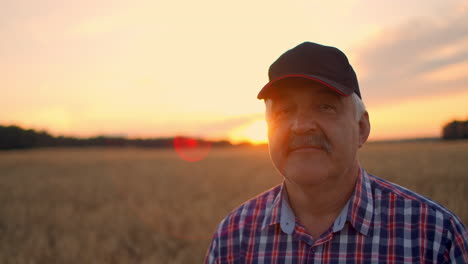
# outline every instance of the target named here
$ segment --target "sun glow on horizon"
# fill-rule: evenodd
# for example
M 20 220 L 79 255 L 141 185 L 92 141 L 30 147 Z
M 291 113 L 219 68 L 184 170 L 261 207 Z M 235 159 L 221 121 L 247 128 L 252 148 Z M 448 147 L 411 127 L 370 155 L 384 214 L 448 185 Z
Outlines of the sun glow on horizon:
M 230 132 L 228 136 L 229 140 L 234 143 L 239 143 L 247 141 L 253 144 L 262 144 L 267 143 L 267 125 L 265 119 L 257 119 L 253 121 L 239 127 Z

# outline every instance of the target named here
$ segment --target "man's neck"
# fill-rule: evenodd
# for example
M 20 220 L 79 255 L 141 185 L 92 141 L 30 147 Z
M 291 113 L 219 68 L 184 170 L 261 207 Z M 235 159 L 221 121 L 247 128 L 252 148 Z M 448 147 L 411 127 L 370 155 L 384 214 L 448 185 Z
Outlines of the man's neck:
M 360 168 L 357 161 L 355 164 L 341 175 L 326 181 L 318 185 L 300 186 L 285 179 L 286 190 L 288 194 L 289 202 L 296 216 L 305 226 L 312 236 L 316 238 L 329 228 L 341 211 L 353 193 Z

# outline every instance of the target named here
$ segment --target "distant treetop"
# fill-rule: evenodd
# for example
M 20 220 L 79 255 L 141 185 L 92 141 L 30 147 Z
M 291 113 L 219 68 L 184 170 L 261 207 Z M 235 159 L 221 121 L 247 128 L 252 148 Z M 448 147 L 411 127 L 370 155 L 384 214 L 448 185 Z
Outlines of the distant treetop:
M 442 138 L 447 140 L 462 139 L 468 139 L 468 120 L 466 121 L 454 121 L 447 124 L 443 127 L 442 136 Z

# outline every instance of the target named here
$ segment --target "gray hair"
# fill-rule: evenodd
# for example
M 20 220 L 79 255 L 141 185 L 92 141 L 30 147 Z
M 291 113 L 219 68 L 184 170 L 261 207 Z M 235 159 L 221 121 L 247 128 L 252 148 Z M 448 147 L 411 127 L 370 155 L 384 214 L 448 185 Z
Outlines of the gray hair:
M 356 121 L 360 121 L 360 118 L 361 120 L 363 114 L 367 111 L 365 106 L 363 102 L 359 96 L 355 93 L 352 93 L 352 100 L 354 105 L 355 111 L 355 115 Z
M 362 118 L 362 115 L 366 112 L 366 108 L 363 102 L 359 96 L 355 93 L 354 92 L 351 96 L 352 102 L 353 100 L 354 110 L 354 114 L 357 122 L 358 121 Z M 271 113 L 271 108 L 272 102 L 270 98 L 267 98 L 263 101 L 265 102 L 266 110 L 266 114 L 267 120 Z

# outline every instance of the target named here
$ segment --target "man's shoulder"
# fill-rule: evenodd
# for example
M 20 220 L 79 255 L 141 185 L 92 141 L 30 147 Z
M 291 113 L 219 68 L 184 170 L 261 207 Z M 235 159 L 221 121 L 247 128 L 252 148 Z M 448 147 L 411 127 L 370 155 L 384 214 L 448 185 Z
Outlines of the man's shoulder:
M 218 227 L 217 231 L 218 235 L 223 234 L 229 231 L 242 229 L 254 227 L 260 227 L 266 220 L 266 218 L 270 216 L 273 205 L 275 203 L 279 193 L 281 190 L 281 185 L 277 185 L 269 189 L 246 201 L 231 211 L 221 222 Z
M 423 195 L 394 183 L 375 176 L 368 173 L 370 180 L 374 202 L 374 206 L 394 207 L 404 214 L 413 215 L 427 214 L 427 218 L 433 219 L 435 223 L 439 223 L 443 225 L 450 224 L 450 222 L 457 225 L 462 224 L 460 220 L 455 214 L 445 207 L 437 202 Z

